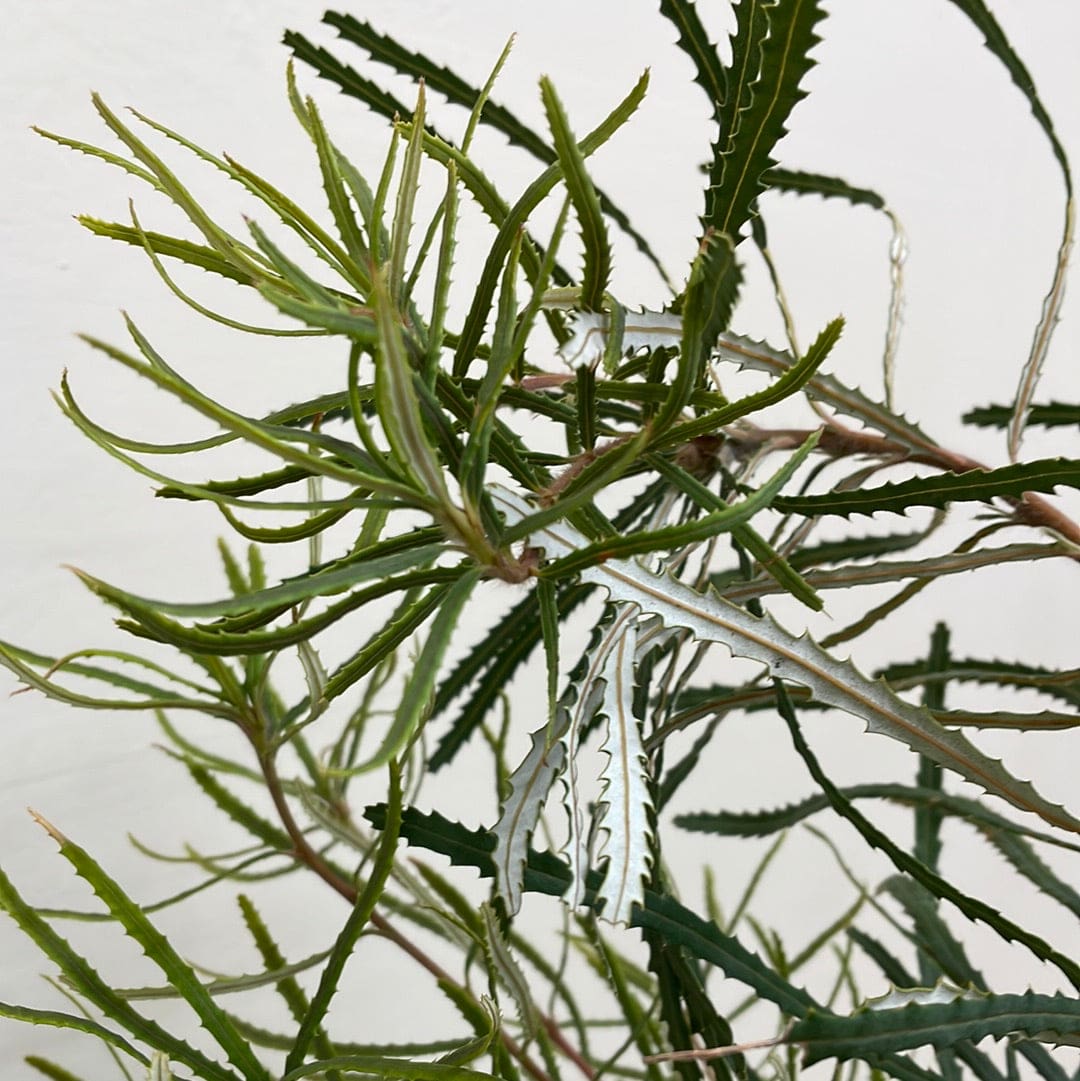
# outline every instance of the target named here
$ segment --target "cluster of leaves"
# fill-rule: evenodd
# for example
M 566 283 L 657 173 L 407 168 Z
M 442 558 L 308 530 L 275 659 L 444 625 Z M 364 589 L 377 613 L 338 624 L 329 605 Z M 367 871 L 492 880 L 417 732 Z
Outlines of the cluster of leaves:
M 210 216 L 138 129 L 93 99 L 124 154 L 41 133 L 120 168 L 171 200 L 191 221 L 195 240 L 146 230 L 132 208 L 130 223 L 80 219 L 93 233 L 141 248 L 171 291 L 206 316 L 248 334 L 319 335 L 341 342 L 342 388 L 255 418 L 215 400 L 185 378 L 129 319 L 127 349 L 89 338 L 89 345 L 216 424 L 220 434 L 194 442 L 154 443 L 109 431 L 83 411 L 65 377 L 57 402 L 88 439 L 157 484 L 160 497 L 212 503 L 250 547 L 245 560 L 220 545 L 231 595 L 208 604 L 147 599 L 83 573 L 82 582 L 120 613 L 121 629 L 187 659 L 181 667 L 110 648 L 51 658 L 0 642 L 0 660 L 28 687 L 82 708 L 152 712 L 201 791 L 253 840 L 243 851 L 190 857 L 203 877 L 183 893 L 141 908 L 80 845 L 41 820 L 107 913 L 38 910 L 0 873 L 0 904 L 61 972 L 74 1013 L 0 1003 L 0 1016 L 86 1032 L 106 1043 L 124 1075 L 240 1079 L 372 1076 L 419 1078 L 663 1076 L 779 1077 L 824 1058 L 907 1079 L 1017 1077 L 1019 1058 L 1051 1081 L 1067 1076 L 1046 1045 L 1080 1043 L 1080 1007 L 1074 997 L 992 989 L 940 914 L 943 902 L 1024 947 L 1080 990 L 1080 963 L 953 883 L 941 868 L 941 826 L 950 817 L 969 823 L 1042 893 L 1079 915 L 1080 898 L 1036 853 L 1035 842 L 1076 852 L 1080 822 L 971 743 L 963 728 L 1059 729 L 1077 724 L 1080 674 L 951 655 L 947 629 L 937 628 L 927 656 L 866 676 L 830 649 L 867 631 L 941 576 L 1014 561 L 1077 558 L 1080 530 L 1037 493 L 1080 484 L 1080 461 L 1018 459 L 1025 423 L 1075 424 L 1077 405 L 1032 403 L 1060 300 L 1073 219 L 1069 167 L 1029 76 L 981 0 L 956 0 L 1025 95 L 1062 166 L 1069 195 L 1061 255 L 1014 403 L 972 413 L 972 423 L 1008 426 L 1011 464 L 992 470 L 943 447 L 907 418 L 824 370 L 843 323 L 830 322 L 803 355 L 732 333 L 744 244 L 768 254 L 757 200 L 764 190 L 813 193 L 890 212 L 881 196 L 836 178 L 781 169 L 773 153 L 799 100 L 823 13 L 817 0 L 738 0 L 728 59 L 709 41 L 691 0 L 660 0 L 712 106 L 718 137 L 708 154 L 706 202 L 685 282 L 664 312 L 631 312 L 612 295 L 610 227 L 621 229 L 655 262 L 646 239 L 590 178 L 586 161 L 630 119 L 648 88 L 646 74 L 588 135 L 574 133 L 551 81 L 539 84 L 548 131 L 538 133 L 488 98 L 506 53 L 480 89 L 349 15 L 325 15 L 345 40 L 419 85 L 412 109 L 299 33 L 286 35 L 296 57 L 391 121 L 391 148 L 373 185 L 333 139 L 289 72 L 288 93 L 297 120 L 312 141 L 327 201 L 329 226 L 238 161 L 213 155 L 144 115 L 136 119 L 241 184 L 274 219 L 238 236 Z M 774 811 L 680 815 L 677 827 L 736 837 L 768 837 L 831 808 L 897 868 L 882 889 L 899 905 L 915 968 L 855 921 L 862 909 L 885 910 L 861 885 L 856 903 L 795 958 L 746 913 L 753 889 L 726 919 L 712 900 L 703 916 L 681 903 L 663 863 L 664 810 L 726 715 L 753 709 L 780 714 L 818 794 Z M 250 897 L 237 897 L 263 971 L 209 981 L 156 928 L 152 913 L 221 882 L 314 873 L 349 904 L 340 932 L 317 955 L 289 963 Z M 359 1042 L 325 1023 L 346 964 L 368 933 L 388 939 L 422 963 L 463 1019 L 465 1034 L 404 1045 Z M 919 754 L 916 783 L 834 785 L 801 733 L 799 710 L 842 709 Z M 425 775 L 454 767 L 464 746 L 485 739 L 494 757 L 501 813 L 487 832 L 420 805 Z M 115 920 L 163 972 L 166 988 L 120 991 L 73 948 L 56 924 L 70 918 Z M 770 617 L 762 598 L 784 593 L 816 612 L 825 591 L 895 582 L 898 592 L 819 644 Z M 256 291 L 288 325 L 251 326 L 200 305 L 168 271 L 175 260 Z M 470 152 L 478 124 L 488 124 L 541 162 L 535 180 L 508 202 Z M 449 301 L 462 196 L 490 218 L 494 235 L 459 322 Z M 238 440 L 267 455 L 262 473 L 192 483 L 146 463 L 201 454 Z M 1056 707 L 1031 714 L 945 710 L 945 686 L 960 681 L 1036 689 Z M 519 762 L 509 758 L 521 735 L 506 690 L 534 652 L 547 663 L 547 714 Z M 713 970 L 775 1008 L 779 1034 L 757 1061 L 730 1026 L 743 1009 L 708 989 Z M 811 543 L 822 518 L 922 508 L 936 511 L 924 530 Z M 566 899 L 564 960 L 554 961 L 514 927 L 528 892 Z M 609 1047 L 566 973 L 570 947 L 595 966 L 619 1011 L 619 1038 Z M 445 661 L 470 599 L 493 586 L 514 591 L 511 606 L 455 666 Z M 267 1032 L 221 1004 L 220 994 L 269 987 L 281 994 L 296 1027 Z M 186 711 L 221 719 L 245 736 L 251 758 L 233 761 L 190 741 L 175 723 Z M 137 1001 L 165 993 L 187 1002 L 224 1062 L 148 1017 Z M 391 609 L 337 665 L 326 665 L 318 648 L 328 630 L 383 600 Z M 446 873 L 402 858 L 402 841 L 490 878 L 490 899 L 476 907 Z M 872 798 L 912 809 L 916 840 L 912 851 L 873 825 L 855 805 Z M 993 518 L 951 551 L 933 552 L 934 534 L 957 504 L 980 504 Z M 717 645 L 760 666 L 745 684 L 697 685 L 702 659 Z M 749 418 L 797 394 L 819 414 L 815 430 L 768 430 Z M 535 847 L 558 779 L 571 823 L 565 853 Z M 470 110 L 464 134 L 455 144 L 429 124 L 424 101 L 431 92 Z M 307 572 L 269 583 L 259 546 L 307 545 Z M 799 969 L 829 946 L 838 958 L 834 992 L 816 997 L 798 983 Z M 715 375 L 722 360 L 765 373 L 765 388 L 730 401 Z M 944 788 L 946 770 L 1009 802 L 1024 815 L 1010 818 Z M 865 1000 L 854 973 L 856 950 L 895 987 L 885 999 Z M 420 172 L 442 176 L 444 193 L 425 228 L 417 221 Z M 386 774 L 386 797 L 356 817 L 349 803 L 353 784 Z M 564 453 L 534 450 L 525 414 L 561 432 Z M 461 951 L 462 971 L 451 974 L 419 945 L 428 936 Z M 558 259 L 572 220 L 581 236 L 582 273 L 575 278 Z M 589 740 L 603 752 L 598 800 L 581 780 Z M 536 210 L 557 191 L 565 193 L 548 236 L 535 235 Z M 638 962 L 604 922 L 638 929 L 648 963 Z M 304 690 L 292 700 L 273 677 L 295 658 Z M 588 600 L 598 614 L 585 650 L 572 646 Z M 239 793 L 246 783 L 270 793 L 273 821 Z M 1008 526 L 1043 533 L 1002 547 L 985 543 Z M 695 736 L 690 751 L 672 763 L 664 756 L 676 732 Z M 557 375 L 538 363 L 554 339 L 568 367 Z M 1004 1068 L 976 1044 L 1009 1036 Z M 46 1077 L 73 1077 L 50 1059 L 32 1059 Z M 878 471 L 914 465 L 900 481 L 877 483 Z M 755 473 L 772 454 L 783 461 L 766 480 Z M 821 474 L 836 465 L 849 471 L 826 488 Z M 251 525 L 269 512 L 292 524 Z M 923 687 L 918 706 L 899 692 Z

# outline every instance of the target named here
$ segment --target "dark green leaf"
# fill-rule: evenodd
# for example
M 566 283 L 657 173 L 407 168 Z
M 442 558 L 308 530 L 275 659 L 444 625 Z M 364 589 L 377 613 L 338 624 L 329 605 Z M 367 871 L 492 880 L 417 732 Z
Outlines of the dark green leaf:
M 897 1052 L 927 1045 L 940 1048 L 965 1040 L 977 1041 L 988 1036 L 996 1038 L 1019 1035 L 1056 1042 L 1080 1042 L 1080 1004 L 1074 999 L 1058 995 L 1029 995 L 981 995 L 933 1005 L 910 1004 L 905 1006 L 881 1009 L 867 1008 L 847 1018 L 815 1014 L 797 1023 L 789 1034 L 789 1039 L 804 1046 L 807 1065 L 826 1058 L 851 1059 L 886 1052 Z
M 816 0 L 779 0 L 774 4 L 743 0 L 736 12 L 741 18 L 735 41 L 745 50 L 736 59 L 743 67 L 728 82 L 730 92 L 719 142 L 715 145 L 704 224 L 738 244 L 742 230 L 764 185 L 763 174 L 775 164 L 774 148 L 785 133 L 787 120 L 795 104 L 806 94 L 799 85 L 813 63 L 807 54 L 819 40 L 814 28 L 824 14 Z M 761 24 L 767 17 L 768 33 L 762 42 Z M 760 44 L 760 68 L 755 72 L 757 48 Z
M 813 496 L 778 497 L 773 506 L 782 512 L 809 515 L 835 514 L 846 517 L 856 513 L 870 515 L 884 511 L 900 513 L 911 507 L 924 506 L 942 508 L 956 501 L 988 501 L 997 497 L 1020 498 L 1026 492 L 1052 492 L 1057 486 L 1080 487 L 1080 461 L 1058 458 L 1035 460 L 990 470 L 974 470 L 960 474 L 948 473 L 875 487 Z
M 1027 421 L 1027 426 L 1055 427 L 1080 425 L 1080 405 L 1055 402 L 1032 406 Z M 1000 405 L 991 405 L 974 409 L 963 415 L 962 420 L 968 424 L 980 427 L 1006 428 L 1012 419 L 1013 407 Z

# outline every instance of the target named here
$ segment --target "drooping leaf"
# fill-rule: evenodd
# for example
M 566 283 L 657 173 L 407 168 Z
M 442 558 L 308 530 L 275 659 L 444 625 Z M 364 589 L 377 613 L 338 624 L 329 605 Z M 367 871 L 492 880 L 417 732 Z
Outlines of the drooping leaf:
M 818 1004 L 809 994 L 768 969 L 758 956 L 742 945 L 737 938 L 723 933 L 713 924 L 703 920 L 673 898 L 646 889 L 643 904 L 632 911 L 631 926 L 653 928 L 667 940 L 684 947 L 694 956 L 721 969 L 728 977 L 739 980 L 755 990 L 761 997 L 776 1004 L 788 1015 L 801 1016 Z M 480 830 L 471 830 L 434 812 L 422 813 L 407 807 L 402 816 L 401 835 L 408 843 L 446 856 L 456 865 L 473 867 L 486 877 L 495 875 L 491 857 L 494 841 L 490 833 Z M 568 864 L 552 854 L 529 850 L 524 882 L 526 890 L 560 897 L 570 888 L 571 880 Z M 384 804 L 365 808 L 365 815 L 378 829 L 385 820 L 386 812 Z M 600 878 L 598 871 L 589 875 L 585 903 L 590 903 Z
M 111 1046 L 119 1049 L 144 1065 L 148 1065 L 149 1061 L 146 1056 L 121 1035 L 102 1024 L 86 1017 L 55 1011 L 0 1002 L 0 1017 L 31 1024 L 64 1029 L 86 1033 Z

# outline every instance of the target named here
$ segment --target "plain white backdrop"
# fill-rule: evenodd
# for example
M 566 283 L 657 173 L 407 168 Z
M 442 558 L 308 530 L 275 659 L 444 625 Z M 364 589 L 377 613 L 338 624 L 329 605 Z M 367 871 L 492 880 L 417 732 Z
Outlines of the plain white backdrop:
M 106 612 L 59 564 L 71 563 L 137 592 L 197 599 L 223 590 L 212 547 L 222 525 L 208 509 L 154 501 L 150 485 L 83 441 L 48 397 L 65 368 L 89 411 L 110 427 L 169 439 L 189 436 L 188 420 L 76 340 L 76 331 L 122 343 L 125 308 L 185 373 L 239 408 L 256 414 L 339 382 L 341 357 L 307 345 L 238 336 L 205 324 L 175 301 L 137 251 L 90 236 L 71 219 L 75 212 L 126 221 L 129 195 L 148 228 L 181 228 L 170 208 L 118 171 L 33 136 L 30 124 L 117 149 L 88 101 L 93 88 L 116 110 L 129 104 L 216 152 L 224 149 L 312 208 L 323 206 L 314 158 L 285 101 L 283 29 L 297 29 L 379 80 L 391 77 L 319 25 L 320 7 L 281 0 L 168 3 L 46 1 L 3 5 L 7 53 L 0 75 L 0 198 L 3 398 L 0 450 L 6 500 L 0 537 L 0 637 L 55 655 L 92 644 L 122 646 Z M 882 192 L 905 224 L 910 244 L 897 396 L 905 411 L 946 444 L 993 465 L 1006 462 L 1001 433 L 960 427 L 957 417 L 971 406 L 1010 401 L 1050 277 L 1063 214 L 1061 175 L 1025 101 L 958 11 L 943 0 L 831 0 L 814 71 L 783 148 L 783 165 L 840 176 Z M 519 38 L 494 96 L 542 130 L 537 77 L 551 75 L 577 132 L 589 130 L 649 67 L 651 90 L 637 117 L 593 160 L 594 177 L 651 239 L 677 282 L 692 255 L 701 194 L 698 170 L 712 136 L 705 103 L 655 4 L 412 2 L 341 7 L 480 83 L 511 32 Z M 159 737 L 149 718 L 73 712 L 16 689 L 5 671 L 0 688 L 0 864 L 34 902 L 90 908 L 93 900 L 24 811 L 29 803 L 100 858 L 142 903 L 164 896 L 187 880 L 181 867 L 144 860 L 128 846 L 127 831 L 174 853 L 185 838 L 212 852 L 241 843 L 220 828 L 181 770 L 150 745 Z M 811 199 L 769 197 L 766 208 L 772 245 L 803 342 L 839 312 L 849 323 L 831 363 L 844 379 L 877 394 L 888 287 L 888 228 L 883 216 Z M 1075 667 L 1078 641 L 1076 566 L 1040 564 L 941 582 L 885 627 L 859 663 L 924 654 L 935 617 L 952 608 L 953 652 Z M 1064 0 L 998 1 L 993 8 L 1031 72 L 1067 150 L 1080 148 L 1079 6 Z M 778 727 L 744 727 L 718 748 L 711 782 L 680 800 L 680 810 L 766 806 L 797 773 Z M 455 1032 L 452 1015 L 436 1000 L 400 999 L 390 952 L 376 950 L 339 1009 L 358 1021 L 361 1037 L 407 1037 L 420 1008 Z M 801 844 L 802 857 L 783 866 L 789 888 L 762 914 L 783 924 L 800 945 L 851 898 L 819 849 Z M 811 729 L 832 773 L 840 780 L 883 779 L 915 761 L 842 717 Z M 981 741 L 1078 813 L 1080 756 L 1067 735 Z M 297 958 L 327 945 L 341 908 L 314 883 L 268 897 L 265 912 Z M 300 65 L 301 88 L 315 96 L 336 139 L 370 173 L 381 164 L 388 128 Z M 208 964 L 234 973 L 257 966 L 238 921 L 214 924 L 218 898 L 162 920 Z M 8 1079 L 35 1076 L 20 1057 L 46 1049 L 77 1074 L 116 1076 L 93 1043 L 0 1022 L 0 1062 Z M 993 894 L 1021 922 L 1053 929 L 1066 949 L 1080 949 L 1078 929 L 1007 882 L 1001 862 L 971 844 L 961 884 Z M 48 966 L 8 920 L 0 923 L 0 1000 L 63 1004 L 36 975 Z M 1077 400 L 1080 291 L 1067 302 L 1038 400 Z M 121 937 L 92 925 L 71 932 L 120 981 L 152 984 L 156 976 Z M 667 299 L 661 283 L 631 246 L 619 240 L 612 289 L 625 303 L 658 306 Z M 760 848 L 716 845 L 699 837 L 681 850 L 714 863 L 723 898 L 736 898 Z M 172 147 L 168 156 L 234 232 L 251 203 Z M 511 198 L 536 174 L 535 161 L 486 135 L 476 151 Z M 734 328 L 781 342 L 782 329 L 759 268 L 753 272 Z M 1049 988 L 1055 981 L 1018 951 L 993 946 L 992 973 Z M 201 275 L 183 279 L 206 302 L 257 319 L 259 306 Z M 490 807 L 470 808 L 460 776 L 432 790 L 450 813 L 490 822 Z M 1030 434 L 1029 453 L 1079 455 L 1076 434 Z M 726 4 L 698 5 L 717 38 L 729 28 Z M 465 117 L 433 102 L 439 124 L 454 134 Z M 868 856 L 859 865 L 872 883 L 888 871 Z M 396 94 L 408 102 L 411 88 L 392 79 Z M 469 281 L 468 252 L 457 281 Z

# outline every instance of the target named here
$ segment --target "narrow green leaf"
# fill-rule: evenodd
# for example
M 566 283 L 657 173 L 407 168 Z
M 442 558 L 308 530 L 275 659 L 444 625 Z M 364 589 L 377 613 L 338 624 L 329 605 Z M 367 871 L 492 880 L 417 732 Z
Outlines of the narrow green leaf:
M 123 591 L 81 571 L 75 571 L 84 585 L 103 599 L 128 611 L 143 609 L 187 617 L 210 618 L 231 615 L 251 615 L 265 610 L 286 608 L 314 598 L 339 594 L 358 584 L 376 579 L 383 580 L 400 572 L 427 565 L 442 552 L 443 546 L 439 544 L 428 544 L 369 559 L 356 560 L 351 557 L 309 574 L 303 574 L 270 588 L 213 602 L 171 602 L 140 597 Z
M 122 1036 L 96 1021 L 78 1015 L 0 1002 L 0 1017 L 32 1024 L 78 1031 L 91 1035 L 97 1039 L 121 1050 L 144 1065 L 149 1065 L 149 1059 Z
M 447 650 L 464 606 L 481 576 L 481 569 L 473 567 L 461 573 L 442 598 L 424 646 L 416 660 L 413 672 L 402 690 L 395 715 L 380 746 L 369 759 L 352 770 L 354 774 L 382 766 L 401 755 L 430 715 L 435 685 Z
M 952 0 L 984 36 L 985 46 L 1005 67 L 1014 83 L 1025 97 L 1035 118 L 1050 142 L 1055 157 L 1061 167 L 1068 195 L 1072 194 L 1072 180 L 1067 156 L 1054 130 L 1052 120 L 1039 99 L 1032 76 L 1016 53 L 1004 32 L 982 0 Z
M 912 1004 L 891 1008 L 869 1008 L 847 1017 L 814 1014 L 795 1024 L 787 1038 L 804 1046 L 807 1066 L 826 1058 L 848 1059 L 927 1046 L 943 1048 L 964 1040 L 1021 1035 L 1054 1043 L 1080 1043 L 1080 1011 L 1074 998 L 1029 993 L 1024 995 L 984 995 L 958 997 L 953 1001 L 927 1005 Z
M 695 70 L 695 80 L 703 89 L 713 111 L 714 119 L 720 120 L 721 107 L 728 98 L 728 74 L 719 59 L 716 46 L 710 41 L 691 0 L 661 0 L 660 13 L 672 23 L 678 33 L 677 44 L 693 63 Z
M 238 1076 L 207 1057 L 136 1011 L 118 995 L 98 974 L 18 893 L 8 877 L 0 869 L 0 905 L 48 958 L 55 963 L 77 992 L 109 1018 L 117 1022 L 135 1038 L 150 1046 L 168 1050 L 174 1059 L 185 1064 L 209 1081 L 237 1081 Z M 265 1076 L 260 1068 L 252 1077 Z
M 565 183 L 579 221 L 584 248 L 584 270 L 582 280 L 582 304 L 588 310 L 598 311 L 602 309 L 604 297 L 611 271 L 611 249 L 597 194 L 585 169 L 584 156 L 571 131 L 561 103 L 550 80 L 544 76 L 540 83 L 542 100 Z
M 692 392 L 703 386 L 706 365 L 717 336 L 725 327 L 734 303 L 739 278 L 731 239 L 724 234 L 713 234 L 706 237 L 690 271 L 689 281 L 683 301 L 682 337 L 675 376 L 670 391 L 653 422 L 657 435 L 667 430 L 678 418 L 691 399 Z
M 853 206 L 865 205 L 877 210 L 886 210 L 885 200 L 876 192 L 870 189 L 854 186 L 838 177 L 774 167 L 764 174 L 765 184 L 769 189 L 803 195 L 813 194 L 825 198 L 836 198 L 844 200 Z
M 795 363 L 789 367 L 768 387 L 675 427 L 665 442 L 683 441 L 714 432 L 721 426 L 777 403 L 814 382 L 815 375 L 839 338 L 843 328 L 843 318 L 837 317 L 824 328 L 804 355 Z M 721 354 L 725 350 L 721 342 Z
M 999 497 L 1021 498 L 1025 492 L 1052 492 L 1056 486 L 1080 487 L 1080 461 L 1062 458 L 1036 460 L 989 470 L 974 470 L 960 474 L 948 473 L 892 484 L 815 496 L 776 497 L 775 508 L 783 512 L 813 515 L 834 514 L 846 517 L 852 514 L 872 514 L 884 511 L 900 513 L 911 507 L 924 506 L 943 508 L 952 501 L 987 501 Z
M 383 834 L 371 865 L 367 882 L 358 895 L 352 911 L 338 935 L 314 996 L 287 1057 L 284 1068 L 286 1076 L 305 1076 L 309 1071 L 298 1073 L 319 1030 L 340 981 L 345 965 L 350 957 L 380 898 L 392 869 L 401 823 L 401 787 L 400 768 L 392 762 L 389 768 L 390 785 Z
M 453 103 L 472 110 L 483 99 L 482 122 L 505 135 L 513 145 L 521 147 L 546 164 L 554 162 L 556 155 L 542 137 L 501 104 L 484 99 L 486 95 L 443 66 L 436 63 L 420 52 L 404 47 L 401 42 L 377 32 L 368 24 L 350 15 L 327 11 L 323 20 L 333 26 L 342 38 L 365 49 L 377 61 L 391 66 L 413 81 L 423 80 L 428 89 L 438 93 Z M 316 68 L 321 76 L 334 81 L 346 93 L 358 97 L 388 119 L 407 115 L 407 109 L 396 104 L 390 96 L 350 67 L 339 62 L 325 50 L 314 46 L 300 35 L 287 31 L 285 40 L 299 57 Z M 629 218 L 602 193 L 597 191 L 604 213 L 616 223 L 666 280 L 662 266 L 648 241 L 636 230 Z
M 472 303 L 455 352 L 454 373 L 459 378 L 466 374 L 468 367 L 476 356 L 500 273 L 515 237 L 536 207 L 551 191 L 562 176 L 561 166 L 552 165 L 530 185 L 504 219 L 488 254 L 482 274 L 476 284 Z M 630 92 L 600 124 L 581 140 L 579 147 L 582 156 L 587 158 L 608 140 L 631 117 L 643 98 L 648 86 L 647 71 Z
M 325 701 L 330 702 L 341 694 L 375 667 L 378 663 L 391 654 L 418 629 L 439 606 L 450 588 L 448 584 L 439 583 L 417 598 L 411 590 L 389 620 L 363 647 L 331 673 L 324 690 Z
M 95 235 L 124 242 L 137 247 L 149 246 L 157 255 L 172 258 L 244 285 L 254 285 L 257 279 L 239 268 L 213 248 L 180 238 L 151 231 L 144 232 L 129 225 L 113 222 L 108 222 L 86 215 L 79 215 L 76 220 Z
M 725 106 L 726 130 L 722 130 L 711 168 L 709 201 L 703 223 L 737 243 L 760 191 L 764 189 L 763 174 L 774 165 L 773 150 L 786 131 L 787 120 L 793 107 L 806 94 L 799 85 L 813 63 L 807 55 L 819 39 L 814 28 L 824 14 L 815 0 L 778 0 L 773 5 L 744 0 L 738 12 L 745 8 L 748 29 L 743 72 L 729 74 L 730 99 Z M 758 21 L 767 18 L 768 33 L 762 42 Z M 760 66 L 756 73 L 754 52 L 760 42 Z
M 490 442 L 502 388 L 516 359 L 513 342 L 517 312 L 516 288 L 521 239 L 520 235 L 510 251 L 502 281 L 490 355 L 486 362 L 487 366 L 475 399 L 475 411 L 469 426 L 469 438 L 462 460 L 459 474 L 463 490 L 474 506 L 479 503 L 489 459 Z
M 246 254 L 242 245 L 218 226 L 213 221 L 162 160 L 109 109 L 99 95 L 93 94 L 92 101 L 99 114 L 108 126 L 157 179 L 163 191 L 180 208 L 213 248 L 240 272 L 252 278 L 261 277 L 261 268 Z
M 431 771 L 440 769 L 453 759 L 457 752 L 480 726 L 514 672 L 541 642 L 543 623 L 536 618 L 533 598 L 527 595 L 493 626 L 477 648 L 462 659 L 437 690 L 432 713 L 440 714 L 446 711 L 454 698 L 467 689 L 474 679 L 478 679 L 479 685 L 469 702 L 447 732 L 442 736 L 429 762 Z M 558 618 L 562 620 L 579 607 L 592 592 L 592 587 L 555 583 Z
M 827 796 L 831 807 L 855 827 L 868 844 L 884 852 L 899 870 L 909 875 L 936 897 L 949 901 L 970 919 L 985 922 L 1006 941 L 1016 941 L 1022 944 L 1041 960 L 1053 963 L 1076 988 L 1080 988 L 1080 965 L 1056 950 L 1040 937 L 1020 927 L 987 903 L 963 893 L 894 843 L 890 838 L 871 823 L 848 801 L 824 773 L 801 733 L 791 700 L 779 681 L 774 681 L 778 694 L 778 710 L 787 724 L 797 751 L 817 784 Z
M 1045 427 L 1072 426 L 1080 425 L 1080 405 L 1056 402 L 1037 404 L 1030 407 L 1027 426 Z M 1012 407 L 1001 405 L 991 405 L 974 409 L 963 415 L 962 420 L 972 426 L 1004 428 L 1007 426 L 1012 415 Z

